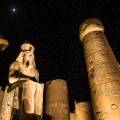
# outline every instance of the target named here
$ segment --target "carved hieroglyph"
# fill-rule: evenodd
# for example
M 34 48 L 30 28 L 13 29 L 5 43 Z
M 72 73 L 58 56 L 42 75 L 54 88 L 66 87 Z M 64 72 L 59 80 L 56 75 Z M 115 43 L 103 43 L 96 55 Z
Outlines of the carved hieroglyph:
M 67 84 L 65 80 L 59 79 L 55 79 L 57 80 L 53 80 L 47 83 L 46 94 L 45 109 L 45 115 L 46 113 L 49 117 L 50 115 L 51 120 L 67 120 L 71 119 L 69 117 L 69 109 L 68 94 Z
M 81 24 L 80 29 L 80 39 L 82 42 L 84 46 L 84 50 L 86 61 L 89 80 L 91 91 L 93 106 L 96 119 L 97 120 L 120 120 L 120 70 L 118 65 L 119 65 L 114 55 L 104 34 L 104 29 L 103 25 L 100 20 L 93 18 L 87 20 Z
M 1 109 L 1 116 L 4 116 L 4 118 L 0 119 L 1 120 L 9 120 L 11 119 L 10 116 L 13 108 L 19 109 L 21 113 L 22 106 L 23 108 L 24 106 L 25 113 L 32 114 L 34 114 L 38 116 L 42 116 L 43 112 L 43 96 L 44 84 L 42 83 L 38 83 L 39 81 L 39 72 L 37 71 L 34 56 L 34 52 L 35 48 L 29 43 L 25 43 L 21 45 L 21 49 L 20 53 L 15 62 L 14 62 L 10 65 L 9 72 L 9 83 L 11 84 L 12 88 L 8 93 L 8 90 L 4 96 L 4 102 L 2 103 L 3 108 L 4 106 L 6 107 Z M 12 109 L 9 109 L 8 104 L 9 101 L 10 107 Z M 6 110 L 8 114 L 8 116 L 5 116 Z M 13 93 L 12 95 L 10 94 Z
M 90 106 L 91 105 L 87 102 L 75 102 L 75 120 L 91 120 Z

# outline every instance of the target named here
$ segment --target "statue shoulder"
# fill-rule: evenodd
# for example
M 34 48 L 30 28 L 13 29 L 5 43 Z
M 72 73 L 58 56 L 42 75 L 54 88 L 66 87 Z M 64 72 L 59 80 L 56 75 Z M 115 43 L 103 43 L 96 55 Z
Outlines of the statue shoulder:
M 10 69 L 19 68 L 20 64 L 19 62 L 15 61 L 10 64 Z

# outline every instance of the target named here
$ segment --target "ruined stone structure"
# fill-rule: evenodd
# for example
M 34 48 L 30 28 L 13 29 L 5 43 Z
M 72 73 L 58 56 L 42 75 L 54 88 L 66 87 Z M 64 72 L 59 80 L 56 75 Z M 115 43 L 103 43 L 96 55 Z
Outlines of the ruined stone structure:
M 76 102 L 75 100 L 75 120 L 92 120 L 91 117 L 91 112 L 90 114 L 91 110 L 90 112 L 90 106 L 89 102 L 84 102 L 86 101 L 82 102 Z
M 47 83 L 45 103 L 45 115 L 46 113 L 49 117 L 50 116 L 51 119 L 49 120 L 67 120 L 71 119 L 69 117 L 69 109 L 68 94 L 67 84 L 65 80 L 60 79 L 57 79 L 53 80 Z
M 79 102 L 75 102 L 75 113 L 69 113 L 69 108 L 68 91 L 67 82 L 62 79 L 58 79 L 52 80 L 46 83 L 45 92 L 44 91 L 44 85 L 39 79 L 39 73 L 36 68 L 34 52 L 35 50 L 34 46 L 29 43 L 22 44 L 20 49 L 20 53 L 14 62 L 10 65 L 9 70 L 9 74 L 8 79 L 9 83 L 6 88 L 4 92 L 0 86 L 0 120 L 39 120 L 44 119 L 44 115 L 46 116 L 45 120 L 120 120 L 120 72 L 119 65 L 114 55 L 110 46 L 104 33 L 104 28 L 102 22 L 98 19 L 92 18 L 83 22 L 80 27 L 80 39 L 83 44 L 84 48 L 84 52 L 86 61 L 88 74 L 91 93 L 92 99 L 92 107 L 91 107 L 89 103 L 85 101 Z M 4 50 L 9 44 L 1 35 L 0 38 L 0 52 Z M 91 108 L 94 110 L 94 119 L 92 115 Z M 44 94 L 44 111 L 43 108 L 43 92 Z
M 83 22 L 80 27 L 80 40 L 82 41 L 84 48 L 85 57 L 86 61 L 89 80 L 91 91 L 93 105 L 95 117 L 95 120 L 120 120 L 120 71 L 118 62 L 117 62 L 115 57 L 104 33 L 104 29 L 103 25 L 100 20 L 93 18 L 92 18 Z

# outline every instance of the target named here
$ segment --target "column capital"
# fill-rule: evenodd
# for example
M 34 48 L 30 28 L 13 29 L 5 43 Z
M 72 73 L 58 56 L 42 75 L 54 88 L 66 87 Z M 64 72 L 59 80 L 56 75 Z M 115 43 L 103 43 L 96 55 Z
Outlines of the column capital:
M 100 31 L 104 32 L 104 28 L 102 23 L 99 19 L 95 18 L 90 18 L 86 20 L 80 25 L 79 31 L 80 39 L 83 43 L 84 36 L 85 37 L 88 33 L 96 31 Z
M 0 51 L 2 51 L 6 49 L 9 45 L 8 41 L 1 35 L 0 36 Z

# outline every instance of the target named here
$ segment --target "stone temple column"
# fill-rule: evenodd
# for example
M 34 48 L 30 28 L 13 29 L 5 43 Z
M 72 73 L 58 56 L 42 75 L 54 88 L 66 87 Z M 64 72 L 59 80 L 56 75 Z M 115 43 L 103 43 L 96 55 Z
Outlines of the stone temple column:
M 69 117 L 69 109 L 68 94 L 67 84 L 65 80 L 59 79 L 55 79 L 57 80 L 53 80 L 47 83 L 46 94 L 45 109 L 45 114 L 51 118 L 51 120 L 67 120 L 71 119 Z
M 75 100 L 75 120 L 91 120 L 91 116 L 90 113 L 91 115 L 90 110 L 90 106 L 89 102 L 76 102 Z
M 82 41 L 84 48 L 84 52 L 86 60 L 87 68 L 88 73 L 92 99 L 95 117 L 96 117 L 96 120 L 120 120 L 120 71 L 118 62 L 116 60 L 111 48 L 110 47 L 106 37 L 104 33 L 104 28 L 102 22 L 98 19 L 94 18 L 90 18 L 82 23 L 80 27 L 80 40 Z

